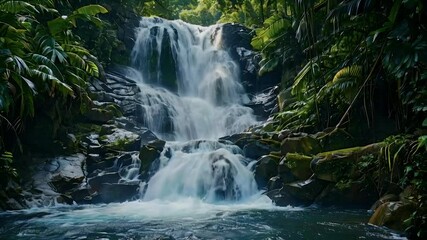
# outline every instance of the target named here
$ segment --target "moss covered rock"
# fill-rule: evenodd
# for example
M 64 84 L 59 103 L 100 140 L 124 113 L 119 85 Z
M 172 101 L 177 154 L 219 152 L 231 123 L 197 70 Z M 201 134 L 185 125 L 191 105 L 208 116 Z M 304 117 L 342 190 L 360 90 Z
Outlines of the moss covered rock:
M 363 159 L 362 156 L 365 156 L 369 154 L 378 155 L 382 146 L 381 142 L 363 147 L 358 147 L 350 148 L 327 152 L 320 153 L 315 156 L 311 163 L 312 172 L 313 171 L 317 178 L 328 181 L 333 182 L 337 182 L 342 179 L 355 178 L 358 170 L 357 163 Z
M 99 105 L 93 104 L 95 105 L 91 107 L 85 111 L 83 115 L 89 122 L 98 123 L 106 123 L 111 120 L 115 117 L 120 117 L 122 114 L 119 106 L 113 103 L 106 103 L 108 104 Z
M 310 166 L 312 159 L 312 157 L 296 153 L 287 153 L 285 157 L 282 160 L 280 164 L 284 164 L 287 168 L 291 172 L 293 176 L 300 180 L 305 180 L 309 178 L 313 173 L 311 170 Z
M 141 139 L 139 135 L 129 131 L 122 129 L 118 128 L 114 128 L 109 130 L 105 130 L 106 133 L 111 133 L 109 134 L 100 136 L 99 139 L 101 143 L 103 143 L 105 148 L 114 150 L 123 151 L 138 151 L 141 145 Z
M 280 149 L 282 154 L 282 155 L 286 155 L 288 153 L 296 153 L 311 154 L 315 154 L 321 152 L 322 149 L 318 139 L 310 135 L 305 134 L 301 134 L 298 136 L 291 136 L 284 139 L 281 143 Z

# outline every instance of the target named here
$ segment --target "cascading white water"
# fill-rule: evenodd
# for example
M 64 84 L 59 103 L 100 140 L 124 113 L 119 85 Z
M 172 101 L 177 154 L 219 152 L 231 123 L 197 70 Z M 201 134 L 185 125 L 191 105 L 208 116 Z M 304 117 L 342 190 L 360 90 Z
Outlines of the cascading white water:
M 249 101 L 239 80 L 239 67 L 225 50 L 221 49 L 221 25 L 204 27 L 188 24 L 180 20 L 168 21 L 157 18 L 143 18 L 141 21 L 132 55 L 133 64 L 141 72 L 140 79 L 142 95 L 141 100 L 144 111 L 145 125 L 164 138 L 173 140 L 212 139 L 239 132 L 254 124 L 255 120 L 251 109 L 241 105 Z M 153 84 L 162 87 L 168 85 L 176 85 L 175 94 L 163 88 L 154 88 L 146 85 Z
M 137 31 L 135 45 L 132 55 L 134 67 L 138 70 L 129 72 L 129 77 L 136 79 L 140 86 L 144 123 L 147 127 L 163 138 L 175 142 L 168 142 L 160 160 L 160 167 L 155 175 L 149 180 L 143 200 L 191 198 L 201 199 L 208 202 L 242 200 L 259 193 L 253 175 L 247 166 L 248 162 L 240 153 L 240 149 L 236 146 L 215 141 L 218 137 L 240 132 L 256 123 L 251 109 L 242 105 L 249 101 L 239 80 L 239 67 L 225 50 L 221 49 L 221 25 L 204 27 L 188 24 L 179 20 L 169 21 L 157 18 L 143 18 Z
M 247 199 L 259 192 L 252 173 L 244 164 L 245 160 L 243 156 L 239 154 L 240 150 L 237 146 L 224 144 L 213 141 L 191 141 L 184 143 L 172 143 L 171 146 L 172 155 L 171 159 L 161 158 L 161 168 L 150 180 L 144 199 L 151 200 L 159 198 L 161 199 L 174 200 L 184 196 L 203 199 L 208 202 L 223 201 L 234 201 L 243 199 Z

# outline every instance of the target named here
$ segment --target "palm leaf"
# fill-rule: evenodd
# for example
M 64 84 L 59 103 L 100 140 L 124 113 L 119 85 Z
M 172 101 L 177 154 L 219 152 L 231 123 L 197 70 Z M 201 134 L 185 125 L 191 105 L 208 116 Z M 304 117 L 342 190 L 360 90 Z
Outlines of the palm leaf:
M 254 37 L 251 43 L 254 48 L 257 49 L 262 49 L 268 44 L 276 38 L 284 33 L 287 28 L 290 27 L 290 21 L 286 18 L 278 14 L 273 14 L 270 18 L 266 19 L 264 25 L 265 23 L 266 27 L 258 30 L 256 32 L 256 37 Z
M 51 69 L 55 76 L 57 76 L 62 82 L 64 79 L 64 78 L 61 72 L 58 68 L 53 61 L 45 56 L 40 54 L 32 53 L 34 54 L 30 54 L 30 58 L 34 61 L 34 63 L 41 65 L 45 65 L 47 66 Z
M 15 14 L 21 12 L 36 13 L 38 12 L 36 8 L 31 4 L 26 1 L 17 1 L 13 0 L 11 1 L 7 1 L 0 4 L 0 11 L 4 11 L 6 12 Z
M 31 75 L 35 77 L 37 77 L 43 80 L 44 81 L 50 81 L 52 86 L 52 89 L 57 89 L 65 96 L 69 95 L 70 96 L 74 97 L 74 92 L 72 88 L 67 84 L 59 80 L 58 78 L 51 74 L 43 72 L 43 71 L 35 69 L 32 69 L 31 71 Z
M 88 5 L 81 7 L 74 11 L 75 14 L 82 14 L 86 15 L 93 16 L 100 13 L 108 13 L 108 10 L 102 6 L 100 5 Z
M 314 62 L 312 58 L 299 72 L 295 78 L 292 87 L 292 91 L 291 91 L 293 95 L 297 95 L 301 93 L 307 84 L 307 79 L 308 75 L 313 68 Z

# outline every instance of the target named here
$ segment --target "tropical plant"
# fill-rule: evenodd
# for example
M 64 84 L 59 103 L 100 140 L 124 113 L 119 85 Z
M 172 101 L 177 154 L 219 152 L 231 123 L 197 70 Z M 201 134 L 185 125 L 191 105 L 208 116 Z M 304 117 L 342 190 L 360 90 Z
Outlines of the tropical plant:
M 64 15 L 56 9 L 56 3 L 62 1 L 51 1 L 32 0 L 26 1 L 0 0 L 0 149 L 2 149 L 1 167 L 4 171 L 11 170 L 9 175 L 14 176 L 11 165 L 13 157 L 7 151 L 22 152 L 19 138 L 24 131 L 26 124 L 39 114 L 45 112 L 59 125 L 63 117 L 62 115 L 69 105 L 79 106 L 80 102 L 88 100 L 86 91 L 88 80 L 92 77 L 98 77 L 99 71 L 96 58 L 85 48 L 73 31 L 81 21 L 87 21 L 101 27 L 102 21 L 95 15 L 108 12 L 105 8 L 99 5 L 91 5 L 83 6 Z

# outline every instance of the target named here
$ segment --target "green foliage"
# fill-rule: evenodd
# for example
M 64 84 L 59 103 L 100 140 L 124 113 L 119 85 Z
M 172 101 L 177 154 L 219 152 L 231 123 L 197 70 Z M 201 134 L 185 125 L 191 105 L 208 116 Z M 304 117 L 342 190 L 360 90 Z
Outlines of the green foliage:
M 40 113 L 49 114 L 54 121 L 54 125 L 58 126 L 63 118 L 61 114 L 67 110 L 66 106 L 73 104 L 79 105 L 80 101 L 85 101 L 87 83 L 90 78 L 100 76 L 96 58 L 86 49 L 74 32 L 82 21 L 90 22 L 98 26 L 102 26 L 102 22 L 96 15 L 108 12 L 105 8 L 99 5 L 91 5 L 83 6 L 66 14 L 61 14 L 56 5 L 57 1 L 46 1 L 32 0 L 26 1 L 0 0 L 0 149 L 18 149 L 23 152 L 18 138 L 25 128 L 25 124 Z M 3 151 L 0 160 L 0 172 L 8 179 L 16 176 L 16 171 L 12 166 L 13 158 L 11 153 Z
M 179 14 L 179 18 L 187 22 L 200 25 L 210 25 L 214 24 L 219 20 L 221 15 L 222 15 L 216 3 L 216 0 L 200 0 L 194 8 L 190 9 L 186 9 L 182 10 Z
M 9 180 L 16 179 L 18 176 L 16 169 L 12 167 L 13 159 L 13 154 L 10 152 L 5 151 L 0 154 L 0 174 L 2 177 L 0 181 L 0 185 L 2 189 L 6 187 Z

